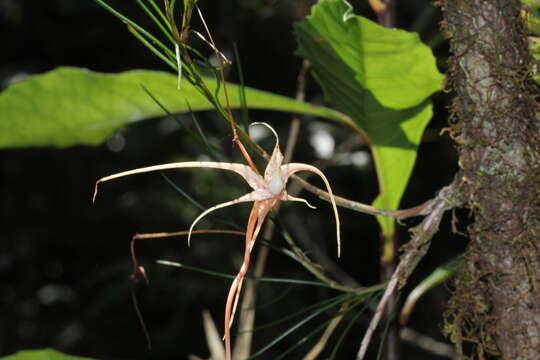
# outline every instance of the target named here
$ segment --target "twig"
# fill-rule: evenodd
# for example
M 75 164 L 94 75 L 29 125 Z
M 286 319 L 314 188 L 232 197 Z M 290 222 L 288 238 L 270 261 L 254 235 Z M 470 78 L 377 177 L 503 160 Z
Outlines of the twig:
M 462 205 L 464 201 L 460 188 L 459 173 L 452 183 L 440 190 L 436 197 L 430 201 L 423 211 L 428 213 L 424 220 L 418 225 L 410 230 L 413 236 L 407 245 L 403 246 L 405 252 L 392 276 L 384 293 L 378 305 L 374 316 L 363 338 L 357 355 L 356 360 L 360 360 L 364 359 L 368 346 L 388 303 L 395 290 L 404 286 L 408 278 L 418 263 L 428 251 L 432 237 L 438 230 L 440 222 L 445 212 L 449 210 Z
M 133 280 L 141 276 L 145 279 L 146 283 L 149 283 L 144 267 L 140 266 L 137 259 L 135 248 L 135 243 L 137 240 L 163 238 L 168 237 L 185 236 L 189 234 L 189 231 L 180 231 L 176 232 L 167 232 L 151 233 L 135 234 L 132 238 L 130 245 L 131 256 L 134 270 L 131 276 Z M 190 234 L 227 234 L 232 235 L 245 236 L 245 232 L 230 230 L 192 230 Z
M 392 211 L 379 209 L 369 205 L 358 202 L 336 195 L 334 195 L 335 200 L 337 205 L 355 211 L 367 214 L 383 216 L 399 219 L 404 219 L 416 216 L 425 215 L 429 213 L 428 209 L 433 200 L 427 201 L 417 206 L 411 208 L 400 210 Z M 331 197 L 327 192 L 309 183 L 300 177 L 295 175 L 292 178 L 300 184 L 306 190 L 316 195 L 320 198 L 326 201 L 330 201 Z
M 258 174 L 258 170 L 255 165 L 245 147 L 239 137 L 237 133 L 237 125 L 232 113 L 232 108 L 229 100 L 227 88 L 227 84 L 225 80 L 224 70 L 224 66 L 222 58 L 216 46 L 212 36 L 200 9 L 196 6 L 195 6 L 212 45 L 217 60 L 219 65 L 219 69 L 222 85 L 223 83 L 223 91 L 226 104 L 227 112 L 233 136 L 233 142 L 237 145 L 248 165 L 254 172 Z
M 426 351 L 439 356 L 444 357 L 451 359 L 458 359 L 458 355 L 453 346 L 436 340 L 432 338 L 425 335 L 421 334 L 410 328 L 405 327 L 400 330 L 400 338 Z

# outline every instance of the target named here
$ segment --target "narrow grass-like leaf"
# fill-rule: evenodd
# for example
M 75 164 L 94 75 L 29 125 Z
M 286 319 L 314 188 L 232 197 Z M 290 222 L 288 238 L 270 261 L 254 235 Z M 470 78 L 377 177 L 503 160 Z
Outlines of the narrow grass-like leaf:
M 142 0 L 136 0 L 139 5 L 153 21 L 158 27 L 164 35 L 168 38 L 171 43 L 171 44 L 175 44 L 175 42 L 171 34 L 170 30 L 170 26 L 165 20 L 165 25 L 158 19 L 150 9 L 146 6 Z M 169 29 L 167 30 L 165 26 L 166 25 L 168 25 Z M 150 3 L 154 3 L 151 0 Z
M 174 9 L 176 1 L 177 0 L 172 0 L 170 4 L 169 11 L 172 14 L 174 14 Z M 186 7 L 184 7 L 184 12 L 186 9 Z
M 157 44 L 168 56 L 174 55 L 172 51 L 159 40 L 150 33 L 133 21 L 111 7 L 105 1 L 101 0 L 95 0 L 97 3 L 108 11 L 113 15 L 118 18 L 125 23 L 132 26 L 136 30 L 141 34 L 153 43 Z
M 203 144 L 205 145 L 209 152 L 213 154 L 214 158 L 215 158 L 221 161 L 230 161 L 224 154 L 211 145 L 207 138 L 205 133 L 202 129 L 190 105 L 188 100 L 186 98 L 186 104 L 198 134 L 198 138 L 202 140 Z
M 234 57 L 237 68 L 239 84 L 238 89 L 239 93 L 240 105 L 240 123 L 244 128 L 244 130 L 247 130 L 249 125 L 249 120 L 248 107 L 246 98 L 245 93 L 245 85 L 242 67 L 240 58 L 236 42 L 233 42 Z
M 225 156 L 215 145 L 211 144 L 207 141 L 205 143 L 206 137 L 201 137 L 201 130 L 199 126 L 194 113 L 189 105 L 189 103 L 186 98 L 186 104 L 188 107 L 189 112 L 196 127 L 197 133 L 195 132 L 189 127 L 183 124 L 183 123 L 179 117 L 169 111 L 157 98 L 154 94 L 143 85 L 140 85 L 143 89 L 158 106 L 162 109 L 164 113 L 173 118 L 180 127 L 182 129 L 188 133 L 192 138 L 201 143 L 214 155 L 214 158 L 224 161 L 230 162 L 230 159 Z
M 258 331 L 278 325 L 288 321 L 306 313 L 310 313 L 314 309 L 316 309 L 326 305 L 338 299 L 345 301 L 353 295 L 347 294 L 343 294 L 332 298 L 326 299 L 317 303 L 309 305 L 303 308 L 285 316 L 262 325 L 257 326 L 252 330 L 253 332 Z
M 384 349 L 384 345 L 386 341 L 388 336 L 387 335 L 389 330 L 392 323 L 396 317 L 396 314 L 398 309 L 399 299 L 401 295 L 400 291 L 396 297 L 396 300 L 394 305 L 390 312 L 388 317 L 386 320 L 385 326 L 381 334 L 381 340 L 379 344 L 377 356 L 376 360 L 380 360 L 382 358 Z
M 254 307 L 255 310 L 259 310 L 270 307 L 271 306 L 279 302 L 286 297 L 294 290 L 298 287 L 296 286 L 292 286 L 288 287 L 283 291 L 279 294 L 275 296 L 269 301 L 265 303 L 258 305 Z
M 284 358 L 290 353 L 305 343 L 309 339 L 321 332 L 325 330 L 326 328 L 336 317 L 344 315 L 348 313 L 356 306 L 362 302 L 356 302 L 354 305 L 347 309 L 342 311 L 339 311 L 333 315 L 327 320 L 306 335 L 302 336 L 301 340 L 296 343 L 283 352 L 280 356 L 275 359 L 280 360 Z
M 207 208 L 193 198 L 177 185 L 164 173 L 160 173 L 160 174 L 169 185 L 170 185 L 180 194 L 193 205 L 202 211 L 206 211 L 208 209 Z
M 329 304 L 320 308 L 292 326 L 259 350 L 254 354 L 248 358 L 249 360 L 254 359 L 261 355 L 269 349 L 288 336 L 302 326 L 311 320 L 327 310 L 336 306 L 343 302 L 340 298 L 339 300 L 330 302 Z
M 168 58 L 156 48 L 139 33 L 133 26 L 129 25 L 128 26 L 128 31 L 129 31 L 146 47 L 155 55 L 164 62 L 170 67 L 174 70 L 178 70 L 179 68 L 177 64 L 175 62 Z
M 208 208 L 204 206 L 193 198 L 182 189 L 169 178 L 165 173 L 161 172 L 160 175 L 164 178 L 167 183 L 173 187 L 173 189 L 186 199 L 201 211 L 206 211 Z M 215 214 L 211 214 L 212 217 L 217 219 L 221 223 L 231 227 L 238 230 L 242 230 L 243 228 L 232 222 Z
M 275 360 L 279 360 L 283 359 L 293 351 L 299 347 L 305 344 L 305 342 L 324 330 L 328 325 L 328 324 L 332 322 L 334 317 L 339 315 L 338 314 L 331 318 L 315 328 L 312 331 L 305 335 L 298 341 L 283 352 L 277 357 L 276 356 Z
M 316 286 L 320 287 L 329 288 L 327 284 L 321 282 L 302 280 L 281 278 L 259 277 L 254 277 L 246 276 L 245 279 L 264 282 L 281 283 L 302 285 L 311 286 Z M 200 268 L 175 262 L 162 260 L 158 260 L 157 263 L 164 265 L 176 267 L 208 275 L 230 279 L 234 279 L 236 275 L 222 273 L 204 269 Z
M 169 32 L 171 31 L 171 27 L 167 20 L 166 16 L 160 7 L 156 4 L 155 0 L 147 0 L 151 5 L 153 7 L 155 11 L 161 19 L 161 20 L 168 28 Z M 171 40 L 174 44 L 174 40 L 171 36 Z
M 367 301 L 364 306 L 354 315 L 337 340 L 332 352 L 330 355 L 329 359 L 331 360 L 335 359 L 335 357 L 345 338 L 354 324 L 356 323 L 356 321 L 368 308 L 369 303 Z

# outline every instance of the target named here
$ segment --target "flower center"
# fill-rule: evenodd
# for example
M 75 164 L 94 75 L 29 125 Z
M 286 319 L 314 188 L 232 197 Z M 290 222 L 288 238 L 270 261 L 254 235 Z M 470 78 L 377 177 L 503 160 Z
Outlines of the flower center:
M 268 188 L 270 192 L 274 195 L 275 195 L 279 194 L 282 190 L 283 186 L 283 182 L 280 176 L 278 175 L 272 177 L 268 185 Z

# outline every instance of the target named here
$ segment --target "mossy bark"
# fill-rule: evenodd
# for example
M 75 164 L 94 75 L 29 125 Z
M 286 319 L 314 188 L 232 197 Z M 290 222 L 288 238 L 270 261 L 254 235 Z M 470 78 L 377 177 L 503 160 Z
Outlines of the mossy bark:
M 458 144 L 460 170 L 459 175 L 475 220 L 469 229 L 470 242 L 467 252 L 467 264 L 455 280 L 455 290 L 445 317 L 445 330 L 456 344 L 460 353 L 483 359 L 492 357 L 513 360 L 540 359 L 540 130 L 537 105 L 534 99 L 538 89 L 530 82 L 532 60 L 520 14 L 521 6 L 519 0 L 445 0 L 441 3 L 444 14 L 443 31 L 449 36 L 453 56 L 450 61 L 449 86 L 457 93 L 453 104 L 450 133 Z M 473 346 L 462 346 L 467 343 Z

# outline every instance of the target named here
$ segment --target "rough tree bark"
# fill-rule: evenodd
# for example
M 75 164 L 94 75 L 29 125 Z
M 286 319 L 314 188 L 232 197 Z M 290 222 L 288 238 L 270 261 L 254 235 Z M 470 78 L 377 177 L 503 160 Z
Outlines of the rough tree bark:
M 454 55 L 450 63 L 450 85 L 456 94 L 452 109 L 450 133 L 458 144 L 460 170 L 459 175 L 475 222 L 468 228 L 470 243 L 467 252 L 467 264 L 455 280 L 455 291 L 445 318 L 445 328 L 463 356 L 465 351 L 480 359 L 492 357 L 513 360 L 540 359 L 540 130 L 537 105 L 534 99 L 538 89 L 530 83 L 532 62 L 520 13 L 520 0 L 443 0 L 441 4 L 444 14 L 443 29 L 450 38 L 451 51 Z

